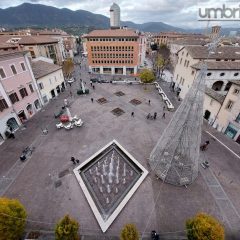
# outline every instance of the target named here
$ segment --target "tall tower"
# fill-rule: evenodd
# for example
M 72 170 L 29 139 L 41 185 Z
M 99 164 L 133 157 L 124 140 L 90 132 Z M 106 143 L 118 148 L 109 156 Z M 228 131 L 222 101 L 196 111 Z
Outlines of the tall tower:
M 110 25 L 111 29 L 119 29 L 120 27 L 120 7 L 115 3 L 114 2 L 110 8 Z

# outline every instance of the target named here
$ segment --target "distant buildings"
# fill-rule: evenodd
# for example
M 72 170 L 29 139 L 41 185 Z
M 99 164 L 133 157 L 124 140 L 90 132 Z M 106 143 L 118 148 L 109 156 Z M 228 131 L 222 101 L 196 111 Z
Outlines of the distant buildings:
M 114 2 L 110 8 L 110 25 L 111 29 L 119 29 L 120 27 L 120 7 L 115 3 Z

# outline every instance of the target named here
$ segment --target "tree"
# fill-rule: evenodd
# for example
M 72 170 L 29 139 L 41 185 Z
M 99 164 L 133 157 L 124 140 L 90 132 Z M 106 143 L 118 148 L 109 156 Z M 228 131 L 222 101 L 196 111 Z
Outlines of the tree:
M 120 239 L 123 240 L 138 240 L 139 238 L 139 234 L 137 229 L 135 225 L 133 224 L 126 224 L 123 228 L 121 232 L 121 234 Z
M 157 73 L 161 78 L 163 73 L 163 72 L 169 64 L 170 62 L 170 51 L 166 44 L 161 44 L 159 48 L 158 53 L 156 60 L 156 64 L 155 64 L 157 69 Z
M 154 81 L 155 79 L 155 77 L 153 71 L 152 71 L 148 69 L 144 69 L 140 74 L 140 78 L 143 83 L 150 83 Z
M 70 58 L 66 60 L 63 62 L 63 72 L 65 76 L 69 77 L 72 73 L 74 68 L 74 64 L 72 59 Z
M 70 215 L 66 215 L 58 222 L 55 228 L 55 234 L 56 240 L 78 240 L 78 233 L 79 225 L 77 221 L 69 216 Z
M 211 216 L 204 213 L 200 213 L 198 214 L 192 218 L 186 221 L 187 235 L 189 240 L 224 240 L 224 229 L 222 225 L 218 222 L 218 220 Z
M 27 214 L 25 209 L 23 205 L 17 200 L 16 199 L 0 198 L 0 240 L 4 240 L 6 239 L 11 240 L 15 240 L 20 238 L 23 234 L 25 227 Z

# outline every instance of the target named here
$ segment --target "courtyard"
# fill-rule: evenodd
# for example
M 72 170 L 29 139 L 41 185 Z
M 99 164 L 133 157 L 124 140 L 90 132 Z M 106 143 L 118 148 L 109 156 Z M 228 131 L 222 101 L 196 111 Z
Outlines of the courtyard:
M 184 233 L 186 219 L 201 211 L 206 212 L 216 217 L 223 222 L 229 234 L 240 231 L 229 220 L 230 216 L 226 216 L 211 191 L 204 171 L 201 169 L 198 177 L 194 183 L 187 187 L 175 187 L 158 180 L 147 164 L 149 155 L 174 113 L 166 111 L 166 118 L 162 118 L 164 104 L 153 86 L 129 85 L 95 84 L 95 91 L 87 81 L 87 86 L 90 90 L 90 94 L 85 96 L 76 96 L 77 82 L 72 87 L 73 97 L 69 97 L 69 90 L 51 103 L 45 109 L 34 116 L 26 125 L 26 129 L 19 130 L 16 134 L 16 139 L 6 141 L 0 148 L 0 177 L 11 178 L 8 186 L 0 185 L 3 189 L 0 194 L 12 198 L 18 198 L 23 203 L 27 210 L 29 220 L 28 229 L 37 229 L 52 230 L 58 219 L 68 213 L 79 221 L 81 234 L 105 236 L 118 236 L 123 225 L 127 223 L 135 223 L 140 232 L 145 236 L 149 236 L 152 230 L 168 234 Z M 75 166 L 70 160 L 72 155 L 82 163 L 113 139 L 117 140 L 141 165 L 149 171 L 147 176 L 119 214 L 107 231 L 103 233 L 73 172 Z M 240 160 L 211 139 L 212 147 L 201 157 L 211 159 L 211 169 L 221 184 L 236 209 L 240 209 L 239 192 L 240 180 L 238 176 Z M 71 114 L 79 116 L 85 124 L 81 127 L 69 130 L 57 129 L 55 125 L 59 120 L 53 118 L 53 112 L 63 105 L 63 100 L 67 96 L 69 100 Z M 36 147 L 30 159 L 20 165 L 18 159 L 23 148 L 31 144 Z M 146 119 L 147 114 L 157 112 L 156 120 Z M 48 127 L 48 135 L 42 135 L 40 130 L 44 127 Z M 204 132 L 203 139 L 209 138 Z M 235 219 L 237 227 L 239 219 Z M 116 115 L 113 110 L 118 109 Z M 229 178 L 233 178 L 231 185 Z M 93 104 L 90 98 L 94 99 Z M 120 92 L 124 94 L 115 94 Z M 232 162 L 232 166 L 228 163 Z

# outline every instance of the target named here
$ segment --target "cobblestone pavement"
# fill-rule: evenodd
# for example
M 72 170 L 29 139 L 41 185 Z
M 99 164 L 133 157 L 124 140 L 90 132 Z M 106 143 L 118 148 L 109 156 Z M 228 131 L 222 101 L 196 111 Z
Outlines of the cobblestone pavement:
M 96 235 L 98 239 L 107 239 L 111 236 L 118 236 L 123 225 L 127 222 L 134 222 L 144 236 L 149 236 L 152 229 L 162 233 L 174 234 L 179 233 L 184 234 L 185 220 L 200 211 L 206 212 L 213 215 L 225 224 L 229 239 L 234 239 L 234 233 L 239 234 L 239 229 L 229 221 L 238 221 L 235 217 L 231 219 L 232 214 L 225 214 L 216 197 L 228 197 L 235 209 L 240 209 L 239 191 L 240 179 L 239 175 L 240 169 L 239 159 L 217 141 L 213 140 L 208 133 L 203 132 L 203 141 L 210 138 L 210 145 L 208 150 L 202 155 L 202 159 L 208 159 L 210 163 L 210 168 L 205 170 L 201 168 L 199 176 L 195 182 L 186 188 L 181 188 L 165 184 L 155 178 L 151 171 L 147 177 L 105 234 L 102 234 L 97 222 L 72 171 L 73 167 L 69 157 L 74 156 L 82 162 L 114 138 L 133 155 L 142 165 L 148 169 L 148 156 L 173 115 L 172 111 L 166 113 L 166 119 L 162 119 L 163 105 L 159 95 L 153 86 L 147 86 L 147 90 L 141 85 L 129 85 L 95 84 L 95 90 L 92 89 L 89 83 L 89 76 L 84 65 L 81 69 L 77 66 L 75 72 L 77 82 L 71 86 L 71 90 L 74 94 L 71 99 L 69 95 L 69 88 L 37 114 L 26 124 L 26 130 L 20 129 L 16 134 L 16 139 L 6 141 L 0 148 L 0 193 L 5 196 L 19 198 L 26 207 L 29 217 L 28 228 L 52 229 L 59 218 L 68 213 L 79 221 L 82 235 Z M 53 113 L 62 106 L 64 98 L 68 98 L 71 103 L 70 111 L 73 115 L 77 114 L 84 122 L 83 127 L 73 129 L 69 131 L 63 129 L 57 130 L 54 124 L 58 121 L 53 118 Z M 18 159 L 24 147 L 32 145 L 36 148 L 28 160 L 22 164 Z M 86 82 L 86 87 L 90 89 L 90 94 L 85 96 L 77 96 L 76 91 L 79 87 L 80 77 Z M 125 113 L 117 118 L 110 112 L 116 107 L 123 109 Z M 157 120 L 153 121 L 145 118 L 148 113 L 158 112 Z M 217 187 L 212 189 L 208 182 L 210 178 L 217 180 Z M 103 96 L 109 102 L 101 105 L 95 101 Z M 135 98 L 141 101 L 140 105 L 134 106 L 129 101 Z M 41 129 L 47 126 L 49 131 L 48 135 L 43 135 Z M 120 97 L 114 95 L 119 90 L 126 94 Z M 221 138 L 227 145 L 232 146 L 227 139 Z M 136 116 L 131 117 L 132 110 Z M 147 104 L 150 98 L 151 105 Z M 94 98 L 93 104 L 90 99 Z

